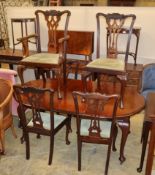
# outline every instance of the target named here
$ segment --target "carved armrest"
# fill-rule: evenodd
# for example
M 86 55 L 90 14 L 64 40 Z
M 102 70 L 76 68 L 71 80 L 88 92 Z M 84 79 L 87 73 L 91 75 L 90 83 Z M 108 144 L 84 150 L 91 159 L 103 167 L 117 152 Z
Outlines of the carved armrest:
M 64 49 L 64 44 L 63 46 L 64 42 L 65 42 L 69 40 L 70 36 L 68 35 L 65 37 L 61 38 L 58 40 L 59 48 L 59 55 L 62 56 L 63 56 L 63 55 L 66 51 L 66 45 Z
M 33 41 L 30 41 L 31 38 L 35 38 L 35 39 L 39 36 L 36 34 L 31 34 L 33 35 L 24 36 L 26 37 L 19 38 L 16 40 L 22 43 L 23 51 L 23 57 L 25 57 L 29 56 L 29 42 L 33 43 L 31 42 Z

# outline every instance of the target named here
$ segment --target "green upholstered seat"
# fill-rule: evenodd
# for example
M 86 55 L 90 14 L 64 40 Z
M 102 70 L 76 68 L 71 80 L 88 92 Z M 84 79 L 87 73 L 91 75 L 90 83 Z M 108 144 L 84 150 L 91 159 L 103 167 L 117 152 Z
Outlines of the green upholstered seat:
M 86 67 L 91 68 L 95 68 L 104 69 L 111 70 L 111 69 L 113 70 L 124 71 L 125 63 L 123 59 L 119 58 L 115 59 L 107 58 L 100 58 L 96 59 L 86 65 Z
M 21 62 L 29 62 L 41 64 L 43 63 L 46 64 L 55 64 L 55 65 L 59 64 L 59 54 L 47 53 L 37 53 L 39 54 L 35 54 L 27 57 L 22 60 Z

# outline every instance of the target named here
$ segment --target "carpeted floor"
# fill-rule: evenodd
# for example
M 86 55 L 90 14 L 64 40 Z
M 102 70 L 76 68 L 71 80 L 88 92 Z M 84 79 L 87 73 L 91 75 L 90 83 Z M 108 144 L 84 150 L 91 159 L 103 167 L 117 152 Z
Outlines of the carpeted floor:
M 17 139 L 14 139 L 10 130 L 6 131 L 6 155 L 0 157 L 0 175 L 103 175 L 104 171 L 105 159 L 106 152 L 107 150 L 107 146 L 103 145 L 84 144 L 82 152 L 82 171 L 78 173 L 77 166 L 77 144 L 76 140 L 75 119 L 72 120 L 72 127 L 73 131 L 70 136 L 71 145 L 65 145 L 65 134 L 64 130 L 58 133 L 55 138 L 55 143 L 53 160 L 53 164 L 50 166 L 48 165 L 49 145 L 49 137 L 42 136 L 41 139 L 37 139 L 35 135 L 31 135 L 30 140 L 31 150 L 31 155 L 30 160 L 25 160 L 25 145 L 20 143 L 21 129 L 17 127 L 17 118 L 15 118 L 15 122 L 16 130 L 18 137 Z M 126 161 L 121 165 L 118 159 L 119 155 L 119 151 L 120 137 L 121 133 L 119 132 L 116 145 L 118 149 L 116 152 L 112 152 L 110 162 L 109 171 L 109 175 L 144 175 L 145 165 L 142 173 L 137 173 L 136 169 L 139 165 L 141 151 L 141 147 L 140 140 L 143 117 L 143 113 L 141 113 L 136 115 L 131 118 L 131 133 L 129 134 L 125 149 Z

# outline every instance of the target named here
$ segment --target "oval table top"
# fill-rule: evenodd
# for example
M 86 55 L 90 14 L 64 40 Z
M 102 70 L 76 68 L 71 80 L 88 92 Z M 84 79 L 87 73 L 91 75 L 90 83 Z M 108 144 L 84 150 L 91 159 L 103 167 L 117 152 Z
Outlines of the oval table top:
M 68 79 L 66 85 L 61 85 L 61 87 L 62 99 L 58 99 L 57 94 L 57 84 L 58 84 L 57 80 L 53 79 L 47 79 L 45 83 L 42 79 L 38 79 L 40 80 L 33 80 L 26 83 L 25 84 L 26 86 L 30 86 L 42 88 L 51 88 L 55 90 L 54 99 L 54 111 L 69 114 L 75 114 L 75 109 L 72 94 L 73 91 L 83 91 L 83 85 L 81 80 L 78 80 Z M 124 103 L 124 108 L 122 109 L 118 107 L 117 112 L 117 119 L 120 120 L 124 118 L 127 118 L 139 112 L 143 109 L 145 105 L 145 101 L 142 95 L 139 94 L 134 86 L 128 86 L 125 88 Z M 107 82 L 102 85 L 102 89 L 100 91 L 101 93 L 112 94 L 114 93 L 119 95 L 120 87 L 118 83 L 111 83 Z M 96 91 L 96 83 L 92 82 L 93 81 L 88 81 L 87 84 L 87 88 L 89 92 Z M 109 105 L 106 110 L 106 114 L 107 116 L 110 111 L 111 113 L 111 106 Z M 47 110 L 49 105 L 45 102 L 49 100 L 43 100 L 45 101 L 44 106 Z M 82 102 L 81 102 L 81 108 L 82 106 Z

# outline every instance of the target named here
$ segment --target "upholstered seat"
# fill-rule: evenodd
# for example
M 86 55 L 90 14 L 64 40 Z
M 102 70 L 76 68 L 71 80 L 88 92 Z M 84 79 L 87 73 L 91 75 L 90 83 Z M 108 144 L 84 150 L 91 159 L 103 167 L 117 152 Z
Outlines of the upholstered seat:
M 119 58 L 115 59 L 107 58 L 100 58 L 96 59 L 86 65 L 86 67 L 90 67 L 100 69 L 108 70 L 123 71 L 125 70 L 125 65 L 124 60 L 120 58 L 119 60 Z
M 48 130 L 52 129 L 50 127 L 50 113 L 46 112 L 42 112 L 40 113 L 43 124 L 43 127 Z M 58 127 L 58 125 L 60 125 L 63 121 L 64 119 L 65 121 L 66 117 L 62 115 L 59 115 L 55 113 L 54 116 L 54 129 Z M 32 118 L 28 124 L 29 127 L 33 126 L 33 121 L 31 120 L 33 120 Z
M 24 62 L 29 62 L 33 64 L 33 63 L 44 64 L 53 64 L 58 65 L 60 61 L 59 56 L 59 54 L 45 53 L 40 53 L 32 55 L 31 55 L 25 58 L 21 61 L 21 63 Z
M 141 93 L 144 97 L 146 99 L 148 93 L 151 92 L 155 92 L 155 63 L 150 63 L 152 64 L 148 64 L 144 66 L 142 74 L 142 82 Z
M 111 122 L 109 121 L 100 121 L 100 127 L 101 131 L 100 133 L 101 137 L 108 138 L 110 137 L 111 126 Z M 82 119 L 81 122 L 80 135 L 89 136 L 89 130 L 91 122 L 91 121 L 86 119 Z

